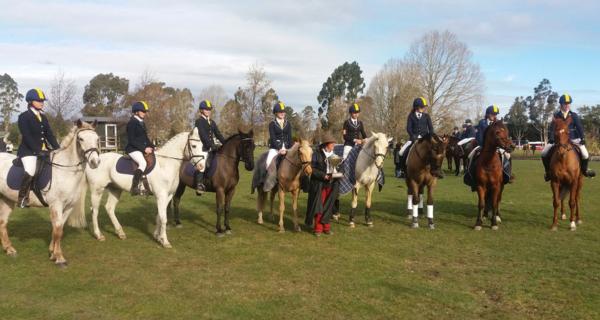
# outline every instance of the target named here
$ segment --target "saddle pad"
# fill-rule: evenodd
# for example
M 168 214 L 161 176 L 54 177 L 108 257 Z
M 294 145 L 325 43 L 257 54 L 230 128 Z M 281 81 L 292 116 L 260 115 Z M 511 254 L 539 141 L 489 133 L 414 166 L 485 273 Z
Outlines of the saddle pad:
M 8 187 L 12 190 L 19 190 L 24 173 L 23 167 L 13 166 L 9 170 L 6 178 Z M 44 166 L 35 180 L 36 185 L 39 190 L 43 190 L 49 185 L 52 178 L 52 169 L 50 165 L 43 161 L 43 166 Z
M 341 164 L 341 170 L 343 173 L 343 177 L 339 179 L 340 185 L 340 189 L 339 193 L 344 194 L 349 193 L 353 188 L 356 182 L 355 171 L 357 158 L 362 148 L 360 145 L 352 148 L 348 156 Z M 380 191 L 385 183 L 385 179 L 383 169 L 381 169 L 377 177 L 377 181 Z M 334 148 L 334 152 L 341 157 L 343 152 L 343 145 L 336 145 Z
M 255 168 L 254 169 L 252 183 L 251 188 L 251 192 L 253 193 L 255 189 L 259 188 L 260 187 L 264 184 L 266 177 L 267 173 L 266 166 L 266 160 L 268 153 L 269 152 L 264 152 L 266 153 L 261 154 L 256 162 Z
M 133 175 L 138 166 L 136 162 L 132 160 L 129 156 L 125 155 L 117 159 L 116 168 L 117 172 L 123 174 L 129 175 Z M 148 165 L 144 174 L 149 174 L 154 169 L 156 162 L 156 155 L 152 153 L 152 160 L 149 166 Z

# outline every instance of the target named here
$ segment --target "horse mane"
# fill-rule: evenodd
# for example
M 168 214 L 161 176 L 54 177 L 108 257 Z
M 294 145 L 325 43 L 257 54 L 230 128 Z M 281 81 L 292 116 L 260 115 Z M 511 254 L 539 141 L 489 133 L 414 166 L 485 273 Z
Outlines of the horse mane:
M 489 129 L 492 127 L 501 126 L 502 128 L 506 128 L 506 126 L 503 122 L 502 119 L 500 119 L 493 122 L 488 126 L 486 128 L 484 131 L 483 136 L 483 145 L 480 147 L 484 148 L 483 147 L 485 144 Z
M 173 141 L 177 139 L 181 136 L 185 135 L 189 135 L 189 132 L 185 131 L 187 132 L 183 132 L 179 133 L 172 137 L 159 147 L 158 146 L 157 151 L 161 150 L 162 149 L 166 146 L 170 144 Z
M 82 121 L 82 125 L 80 129 L 77 125 L 73 126 L 62 140 L 60 144 L 60 150 L 68 149 L 75 140 L 75 137 L 78 130 L 81 129 L 94 129 L 94 127 L 90 124 L 86 122 Z

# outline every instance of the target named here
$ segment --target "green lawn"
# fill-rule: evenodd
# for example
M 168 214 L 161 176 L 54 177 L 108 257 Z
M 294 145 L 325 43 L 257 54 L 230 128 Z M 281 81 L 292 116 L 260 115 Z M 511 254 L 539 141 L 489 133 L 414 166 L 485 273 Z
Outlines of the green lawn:
M 600 203 L 598 179 L 585 181 L 582 203 L 584 223 L 574 232 L 568 231 L 568 222 L 562 221 L 557 232 L 549 231 L 552 212 L 550 187 L 543 181 L 540 161 L 514 161 L 516 182 L 505 189 L 502 205 L 503 222 L 499 231 L 491 231 L 488 220 L 482 232 L 474 231 L 476 195 L 462 184 L 462 179 L 450 176 L 439 182 L 436 197 L 436 230 L 410 229 L 406 214 L 406 189 L 403 182 L 392 177 L 392 164 L 388 158 L 386 185 L 383 192 L 374 194 L 374 229 L 360 224 L 354 229 L 347 227 L 347 215 L 332 227 L 336 235 L 315 238 L 310 232 L 278 234 L 276 225 L 267 213 L 265 226 L 256 224 L 255 195 L 249 195 L 250 174 L 245 171 L 233 204 L 232 235 L 222 238 L 214 237 L 214 195 L 196 197 L 189 189 L 182 201 L 183 229 L 169 228 L 168 235 L 174 249 L 162 249 L 152 238 L 156 211 L 153 199 L 125 197 L 116 211 L 128 236 L 127 240 L 118 240 L 103 209 L 101 213 L 102 229 L 107 238 L 105 242 L 96 241 L 88 230 L 66 229 L 63 247 L 70 266 L 61 270 L 48 260 L 47 248 L 51 236 L 47 209 L 15 210 L 8 228 L 19 257 L 0 256 L 0 318 L 73 319 L 177 319 L 181 318 L 326 319 L 372 318 L 487 319 L 600 319 Z M 349 195 L 342 197 L 342 212 L 348 213 Z M 300 212 L 304 215 L 307 196 L 302 194 Z M 289 215 L 285 226 L 291 230 Z

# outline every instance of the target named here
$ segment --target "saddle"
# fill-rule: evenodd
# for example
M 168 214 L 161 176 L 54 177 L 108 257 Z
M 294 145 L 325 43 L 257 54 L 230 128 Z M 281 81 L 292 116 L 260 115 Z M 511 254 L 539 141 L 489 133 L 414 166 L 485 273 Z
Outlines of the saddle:
M 118 160 L 116 164 L 116 169 L 118 173 L 129 175 L 133 175 L 135 171 L 138 167 L 137 163 L 128 155 L 122 155 Z M 143 154 L 147 164 L 146 169 L 143 174 L 146 175 L 153 171 L 156 164 L 156 155 L 153 153 L 149 154 Z
M 481 153 L 482 148 L 478 148 L 472 158 L 469 160 L 467 169 L 465 170 L 465 174 L 463 178 L 463 183 L 471 187 L 471 191 L 474 192 L 477 190 L 477 182 L 475 170 L 475 164 Z M 508 184 L 510 180 L 510 174 L 505 170 L 503 161 L 502 156 L 498 151 L 497 153 L 498 157 L 499 157 L 503 167 L 503 184 Z
M 48 207 L 48 205 L 43 196 L 42 192 L 50 190 L 52 181 L 52 168 L 50 163 L 48 160 L 48 156 L 46 153 L 45 155 L 39 156 L 37 162 L 37 168 L 33 178 L 31 189 L 43 206 Z M 25 173 L 22 162 L 20 158 L 13 159 L 13 166 L 10 168 L 6 178 L 7 180 L 7 186 L 12 190 L 19 191 L 23 177 Z

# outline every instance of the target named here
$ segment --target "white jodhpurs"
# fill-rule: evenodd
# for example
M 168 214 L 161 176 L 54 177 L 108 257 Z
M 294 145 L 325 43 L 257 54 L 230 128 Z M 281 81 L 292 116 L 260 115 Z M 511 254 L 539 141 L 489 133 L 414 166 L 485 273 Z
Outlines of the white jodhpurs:
M 343 151 L 343 155 L 342 160 L 345 160 L 349 154 L 350 152 L 353 148 L 352 146 L 344 146 Z
M 146 169 L 147 164 L 143 154 L 141 151 L 136 151 L 129 153 L 129 155 L 138 165 L 138 169 L 140 169 L 143 173 Z
M 407 149 L 412 145 L 412 140 L 411 142 L 410 140 L 406 142 L 401 148 L 398 155 L 403 156 Z
M 580 149 L 582 160 L 585 160 L 589 158 L 589 154 L 585 145 L 580 145 L 581 140 L 579 139 L 575 139 L 570 141 L 574 144 Z M 541 156 L 544 157 L 548 154 L 549 150 L 555 145 L 553 144 L 548 143 L 544 148 L 542 151 Z
M 279 151 L 280 150 L 273 149 L 269 149 L 266 160 L 266 168 L 270 168 L 269 167 L 275 157 L 278 155 Z
M 23 165 L 24 171 L 30 176 L 34 176 L 37 168 L 37 156 L 26 156 L 21 158 L 21 161 Z
M 476 138 L 471 137 L 470 138 L 466 138 L 461 140 L 457 143 L 460 147 L 461 146 L 475 139 Z

